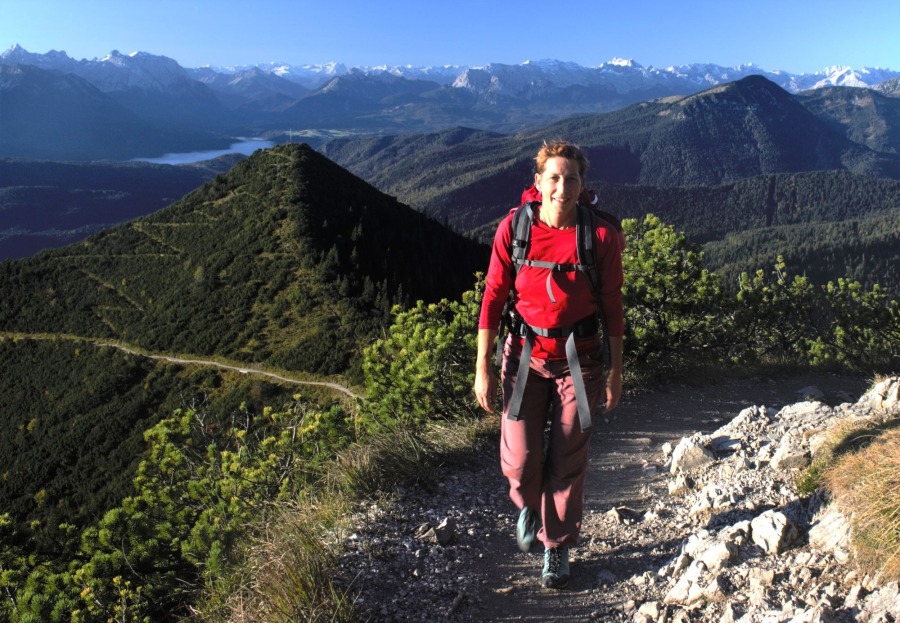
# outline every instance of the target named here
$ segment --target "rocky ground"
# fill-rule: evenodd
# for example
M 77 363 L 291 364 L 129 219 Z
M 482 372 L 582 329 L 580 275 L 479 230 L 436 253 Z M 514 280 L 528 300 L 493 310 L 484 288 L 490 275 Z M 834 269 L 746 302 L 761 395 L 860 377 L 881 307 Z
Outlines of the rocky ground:
M 567 590 L 545 590 L 538 584 L 543 552 L 524 554 L 517 549 L 513 535 L 517 512 L 509 501 L 494 449 L 464 466 L 440 472 L 437 486 L 405 489 L 392 499 L 372 504 L 355 515 L 356 529 L 347 541 L 338 583 L 352 586 L 359 610 L 372 622 L 493 621 L 598 621 L 740 623 L 884 622 L 900 620 L 900 596 L 896 582 L 884 584 L 855 570 L 848 550 L 846 521 L 818 495 L 805 499 L 798 494 L 793 480 L 822 436 L 818 433 L 837 418 L 869 416 L 874 394 L 896 402 L 899 380 L 873 394 L 867 379 L 822 375 L 674 387 L 626 399 L 612 414 L 596 418 L 581 546 L 572 550 L 572 579 Z

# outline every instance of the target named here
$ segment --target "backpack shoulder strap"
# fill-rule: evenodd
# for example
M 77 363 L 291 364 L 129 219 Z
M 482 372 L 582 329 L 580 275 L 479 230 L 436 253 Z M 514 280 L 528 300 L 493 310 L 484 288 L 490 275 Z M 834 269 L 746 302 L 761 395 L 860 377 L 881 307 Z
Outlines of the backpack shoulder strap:
M 595 295 L 598 290 L 599 280 L 595 256 L 595 224 L 591 208 L 578 202 L 577 207 L 576 227 L 577 253 L 579 268 L 588 278 L 591 290 Z
M 519 267 L 524 263 L 530 245 L 532 228 L 534 217 L 534 208 L 535 202 L 528 202 L 523 204 L 514 211 L 511 221 L 511 248 L 510 253 L 513 264 L 513 269 L 516 273 Z
M 534 202 L 525 202 L 512 212 L 512 217 L 510 221 L 511 237 L 510 255 L 512 262 L 512 287 L 502 312 L 500 325 L 498 329 L 498 334 L 503 335 L 505 330 L 512 327 L 512 317 L 515 313 L 514 301 L 515 279 L 520 266 L 525 263 L 531 239 L 531 232 L 534 216 Z M 496 360 L 499 367 L 501 361 L 504 339 L 497 339 L 496 354 Z

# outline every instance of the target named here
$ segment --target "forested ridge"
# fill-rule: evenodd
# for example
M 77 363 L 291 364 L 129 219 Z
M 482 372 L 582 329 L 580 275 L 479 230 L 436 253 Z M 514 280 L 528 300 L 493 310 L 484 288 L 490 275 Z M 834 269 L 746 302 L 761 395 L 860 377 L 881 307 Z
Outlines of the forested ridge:
M 541 141 L 562 137 L 579 144 L 592 162 L 587 182 L 662 188 L 722 186 L 753 177 L 825 171 L 853 173 L 867 179 L 900 179 L 900 159 L 894 150 L 877 151 L 848 138 L 848 131 L 829 116 L 819 117 L 787 92 L 762 77 L 753 76 L 685 97 L 672 97 L 638 103 L 610 113 L 572 117 L 555 123 L 507 135 L 457 128 L 435 133 L 335 139 L 318 148 L 331 159 L 416 209 L 425 210 L 463 230 L 472 230 L 498 218 L 515 203 L 523 188 L 530 183 L 534 152 Z M 868 133 L 880 137 L 890 134 L 891 120 L 875 118 Z
M 715 187 L 661 188 L 627 185 L 597 184 L 603 207 L 624 218 L 638 218 L 648 213 L 656 214 L 682 231 L 693 241 L 704 246 L 708 267 L 719 272 L 733 288 L 742 271 L 773 265 L 781 255 L 792 273 L 806 275 L 817 285 L 847 275 L 870 287 L 877 283 L 896 295 L 900 288 L 900 181 L 856 175 L 848 172 L 819 171 L 815 172 L 759 176 Z
M 163 210 L 98 234 L 84 242 L 19 261 L 0 264 L 0 285 L 5 295 L 0 305 L 0 326 L 9 331 L 67 333 L 82 336 L 116 338 L 153 350 L 227 356 L 250 363 L 265 360 L 280 368 L 326 374 L 345 373 L 368 339 L 388 321 L 391 305 L 422 299 L 428 301 L 459 294 L 472 284 L 474 272 L 485 265 L 488 250 L 382 194 L 305 146 L 289 145 L 258 153 Z
M 265 436 L 278 428 L 266 413 L 310 414 L 306 425 L 321 433 L 307 449 L 303 435 L 292 451 L 304 455 L 304 473 L 346 439 L 344 399 L 329 390 L 269 381 L 230 371 L 150 360 L 101 343 L 130 344 L 140 351 L 223 360 L 322 380 L 339 375 L 340 382 L 360 386 L 362 350 L 390 324 L 392 306 L 461 296 L 487 262 L 487 248 L 402 205 L 353 176 L 304 145 L 288 145 L 255 154 L 163 210 L 97 234 L 80 243 L 20 260 L 0 263 L 0 310 L 2 395 L 9 397 L 0 407 L 3 466 L 0 495 L 5 515 L 0 517 L 0 579 L 18 614 L 37 611 L 36 620 L 73 615 L 73 601 L 56 602 L 54 615 L 39 604 L 55 600 L 55 589 L 37 587 L 26 596 L 14 588 L 33 571 L 56 587 L 66 567 L 85 563 L 104 589 L 114 589 L 105 573 L 118 546 L 104 540 L 115 524 L 144 548 L 151 533 L 221 519 L 209 514 L 209 501 L 179 512 L 158 501 L 144 529 L 114 519 L 131 496 L 152 445 L 147 431 L 168 429 L 174 417 L 196 443 L 190 462 L 208 455 L 207 442 L 220 445 L 226 455 L 239 444 L 235 435 Z M 157 534 L 165 545 L 130 556 L 124 564 L 153 575 L 160 592 L 144 591 L 155 620 L 166 620 L 185 599 L 161 577 L 196 583 L 176 544 Z M 273 449 L 258 457 L 260 461 L 283 460 Z M 79 610 L 86 621 L 101 616 L 88 607 Z M 285 441 L 296 440 L 297 429 L 289 429 Z M 205 536 L 189 547 L 208 547 Z M 214 478 L 209 486 L 225 486 Z

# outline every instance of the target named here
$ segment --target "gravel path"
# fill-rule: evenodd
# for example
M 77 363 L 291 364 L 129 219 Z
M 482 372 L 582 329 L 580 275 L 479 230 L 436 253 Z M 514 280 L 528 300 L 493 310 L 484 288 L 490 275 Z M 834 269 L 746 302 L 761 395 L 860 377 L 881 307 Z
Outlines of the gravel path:
M 812 385 L 824 391 L 827 405 L 855 401 L 868 389 L 868 379 L 823 375 L 809 375 L 793 378 L 741 380 L 697 387 L 678 386 L 625 399 L 612 414 L 597 418 L 585 499 L 585 515 L 581 546 L 572 551 L 572 579 L 566 591 L 543 590 L 538 583 L 543 552 L 524 554 L 517 549 L 513 535 L 517 512 L 507 497 L 506 484 L 499 470 L 496 450 L 491 449 L 465 467 L 442 470 L 433 489 L 407 488 L 396 500 L 377 503 L 361 510 L 355 519 L 358 528 L 349 541 L 338 581 L 355 589 L 358 608 L 374 622 L 487 621 L 632 621 L 641 603 L 662 600 L 668 588 L 656 573 L 677 555 L 682 542 L 699 528 L 669 507 L 680 502 L 669 496 L 661 446 L 699 432 L 710 433 L 735 417 L 743 408 L 758 405 L 777 409 L 800 400 L 799 390 Z M 651 513 L 657 520 L 630 520 L 628 510 Z M 718 622 L 720 617 L 704 619 L 702 613 L 681 620 Z M 614 520 L 608 513 L 614 508 L 626 508 Z M 445 545 L 438 542 L 446 532 L 450 540 Z

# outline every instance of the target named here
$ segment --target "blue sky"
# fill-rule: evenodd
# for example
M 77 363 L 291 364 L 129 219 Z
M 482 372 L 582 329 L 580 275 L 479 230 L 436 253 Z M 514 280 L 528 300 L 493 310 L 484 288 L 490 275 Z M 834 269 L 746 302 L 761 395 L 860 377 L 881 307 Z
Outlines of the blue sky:
M 657 67 L 706 62 L 729 66 L 752 62 L 764 69 L 808 74 L 833 65 L 900 69 L 900 0 L 698 0 L 554 1 L 457 0 L 437 3 L 430 0 L 97 0 L 0 0 L 0 51 L 17 43 L 33 53 L 63 50 L 76 59 L 102 57 L 114 49 L 126 54 L 138 50 L 173 58 L 185 67 L 255 64 L 275 61 L 299 65 L 338 61 L 350 66 L 403 65 L 483 65 L 491 62 L 517 64 L 527 60 L 552 59 L 571 61 L 591 67 L 618 57 Z

